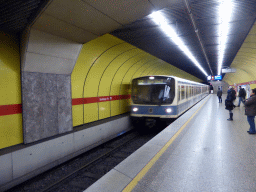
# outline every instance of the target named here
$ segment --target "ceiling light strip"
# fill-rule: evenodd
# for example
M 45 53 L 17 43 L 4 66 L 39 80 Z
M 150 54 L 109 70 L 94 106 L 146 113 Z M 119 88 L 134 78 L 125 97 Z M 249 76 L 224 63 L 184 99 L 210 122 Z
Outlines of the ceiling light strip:
M 208 76 L 206 72 L 198 62 L 192 54 L 185 45 L 181 38 L 180 38 L 172 27 L 167 23 L 169 23 L 168 21 L 163 14 L 160 11 L 154 12 L 148 16 L 158 25 L 159 25 L 163 32 L 179 47 L 191 60 L 204 74 L 206 76 Z
M 219 13 L 219 24 L 220 22 L 219 29 L 219 49 L 218 68 L 218 75 L 220 75 L 224 57 L 224 53 L 226 48 L 227 37 L 229 29 L 229 23 L 231 19 L 233 5 L 232 4 L 232 0 L 223 0 L 220 2 Z

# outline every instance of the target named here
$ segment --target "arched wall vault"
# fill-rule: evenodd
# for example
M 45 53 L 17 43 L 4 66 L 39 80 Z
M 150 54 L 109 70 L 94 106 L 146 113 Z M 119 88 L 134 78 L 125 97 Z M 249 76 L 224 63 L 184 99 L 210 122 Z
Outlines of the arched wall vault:
M 15 144 L 32 142 L 71 130 L 75 126 L 126 113 L 129 109 L 130 83 L 133 78 L 146 75 L 171 75 L 200 82 L 201 80 L 123 41 L 111 35 L 107 34 L 82 45 L 78 43 L 37 30 L 32 28 L 29 32 L 24 34 L 26 37 L 23 42 L 22 47 L 21 76 L 22 74 L 22 92 L 22 102 L 18 101 L 21 97 L 21 95 L 17 95 L 13 101 L 7 103 L 14 94 L 5 99 L 7 107 L 17 107 L 15 114 L 0 116 L 1 124 L 8 129 L 10 122 L 9 118 L 15 119 L 14 132 L 7 134 L 4 128 L 0 134 L 4 143 L 0 147 L 8 147 Z M 18 53 L 16 52 L 18 41 L 13 46 L 11 40 L 7 38 L 7 45 L 12 45 L 13 48 L 5 48 L 5 50 L 11 49 L 12 51 L 0 53 L 2 59 L 0 63 L 1 69 L 6 69 L 11 79 L 16 80 L 11 89 L 21 90 L 19 81 L 20 77 L 19 67 L 20 61 L 18 57 L 14 62 L 13 56 Z M 1 91 L 0 96 L 5 98 L 5 92 L 7 91 Z M 3 74 L 3 79 L 9 79 L 7 77 Z M 1 88 L 5 90 L 5 85 Z M 10 138 L 12 142 L 7 142 Z
M 201 80 L 141 50 L 109 34 L 107 34 L 96 39 L 84 44 L 73 71 L 71 77 L 72 93 L 73 107 L 72 105 L 73 125 L 76 126 L 95 121 L 117 115 L 125 113 L 129 111 L 130 85 L 132 79 L 138 77 L 146 75 L 171 75 L 195 81 L 200 82 Z
M 251 84 L 252 81 L 253 83 L 256 79 L 256 75 L 255 70 L 256 72 L 256 25 L 254 24 L 240 49 L 237 54 L 230 67 L 237 69 L 236 73 L 227 73 L 223 79 L 223 81 L 226 81 L 229 85 L 245 83 L 250 84 L 251 88 L 256 88 L 256 84 L 254 83 Z
M 0 149 L 15 145 L 23 142 L 22 122 L 21 105 L 21 92 L 20 69 L 20 56 L 18 38 L 0 31 Z
M 21 44 L 21 76 L 22 102 L 18 104 L 20 112 L 22 107 L 22 119 L 17 124 L 17 132 L 23 129 L 24 141 L 21 136 L 15 139 L 16 143 L 22 141 L 29 143 L 73 130 L 73 125 L 78 125 L 121 114 L 128 111 L 129 93 L 129 84 L 132 78 L 142 75 L 169 74 L 197 81 L 201 81 L 179 70 L 151 55 L 121 40 L 105 34 L 143 17 L 155 10 L 177 3 L 179 1 L 154 0 L 150 1 L 138 0 L 128 4 L 124 1 L 115 0 L 110 2 L 106 1 L 102 2 L 86 0 L 55 0 L 49 2 L 41 11 L 30 25 L 23 32 Z M 79 97 L 83 104 L 81 105 L 72 104 L 72 98 L 75 104 Z M 118 5 L 110 9 L 105 7 L 112 7 L 112 3 Z M 19 78 L 20 74 L 16 74 L 14 78 Z M 75 74 L 71 75 L 74 69 Z M 76 70 L 81 71 L 76 74 Z M 4 124 L 8 125 L 7 120 Z M 106 101 L 111 98 L 111 101 Z

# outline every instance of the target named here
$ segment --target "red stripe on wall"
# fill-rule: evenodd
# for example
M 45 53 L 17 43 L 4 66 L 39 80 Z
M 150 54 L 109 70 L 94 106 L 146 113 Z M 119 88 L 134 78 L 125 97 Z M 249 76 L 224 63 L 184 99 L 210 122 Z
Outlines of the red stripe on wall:
M 0 116 L 9 115 L 17 114 L 22 113 L 22 105 L 20 104 L 15 104 L 11 105 L 0 105 Z
M 84 100 L 83 98 L 75 98 L 77 99 L 72 99 L 72 105 L 78 105 L 83 104 Z
M 130 99 L 131 96 L 129 95 L 116 95 L 112 96 L 108 96 L 96 97 L 84 98 L 80 98 L 72 99 L 72 105 L 76 105 L 87 104 L 101 102 L 111 101 L 118 100 L 126 99 Z
M 251 84 L 256 84 L 256 80 L 254 81 L 253 81 L 241 83 L 236 84 L 236 86 L 244 85 Z M 234 84 L 232 85 L 228 85 L 230 86 L 234 86 Z
M 129 95 L 116 95 L 112 96 L 108 96 L 96 97 L 84 98 L 80 98 L 72 99 L 72 105 L 76 105 L 87 104 L 101 102 L 111 101 L 118 100 L 126 99 L 130 99 L 131 96 Z M 14 104 L 12 105 L 0 105 L 0 116 L 10 115 L 22 113 L 22 105 L 20 104 Z
M 82 104 L 97 103 L 98 101 L 98 97 L 91 97 L 89 98 L 80 98 L 72 99 L 72 105 L 78 105 Z
M 120 100 L 120 96 L 119 95 L 115 95 L 110 97 L 111 101 L 118 100 Z

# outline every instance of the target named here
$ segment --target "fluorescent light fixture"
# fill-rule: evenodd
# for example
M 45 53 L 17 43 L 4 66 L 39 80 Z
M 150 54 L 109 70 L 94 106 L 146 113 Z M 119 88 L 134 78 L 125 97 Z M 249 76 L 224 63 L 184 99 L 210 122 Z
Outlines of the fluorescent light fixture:
M 150 18 L 158 25 L 159 25 L 163 32 L 179 47 L 192 61 L 205 75 L 206 76 L 208 76 L 204 69 L 201 66 L 192 54 L 185 45 L 181 38 L 180 38 L 172 27 L 168 23 L 168 21 L 161 12 L 162 11 L 156 11 L 149 15 Z
M 227 39 L 228 39 L 227 35 L 229 30 L 229 24 L 232 13 L 232 9 L 233 5 L 232 4 L 232 0 L 221 0 L 220 6 L 219 9 L 219 23 L 220 21 L 219 30 L 219 49 L 218 68 L 218 75 L 222 74 L 221 73 L 221 69 L 223 61 L 224 54 L 226 46 Z
M 153 80 L 155 78 L 152 76 L 150 76 L 149 79 Z

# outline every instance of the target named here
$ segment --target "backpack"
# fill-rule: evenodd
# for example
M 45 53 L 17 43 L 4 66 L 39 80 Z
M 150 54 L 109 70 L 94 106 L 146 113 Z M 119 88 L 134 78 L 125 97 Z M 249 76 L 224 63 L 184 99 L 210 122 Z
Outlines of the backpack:
M 226 99 L 225 102 L 225 109 L 228 110 L 233 110 L 234 108 L 233 102 L 229 100 Z
M 243 90 L 243 95 L 241 96 L 245 97 L 246 96 L 246 92 L 245 89 L 241 89 Z
M 236 91 L 232 89 L 232 95 L 231 93 L 232 100 L 235 100 L 236 98 Z

